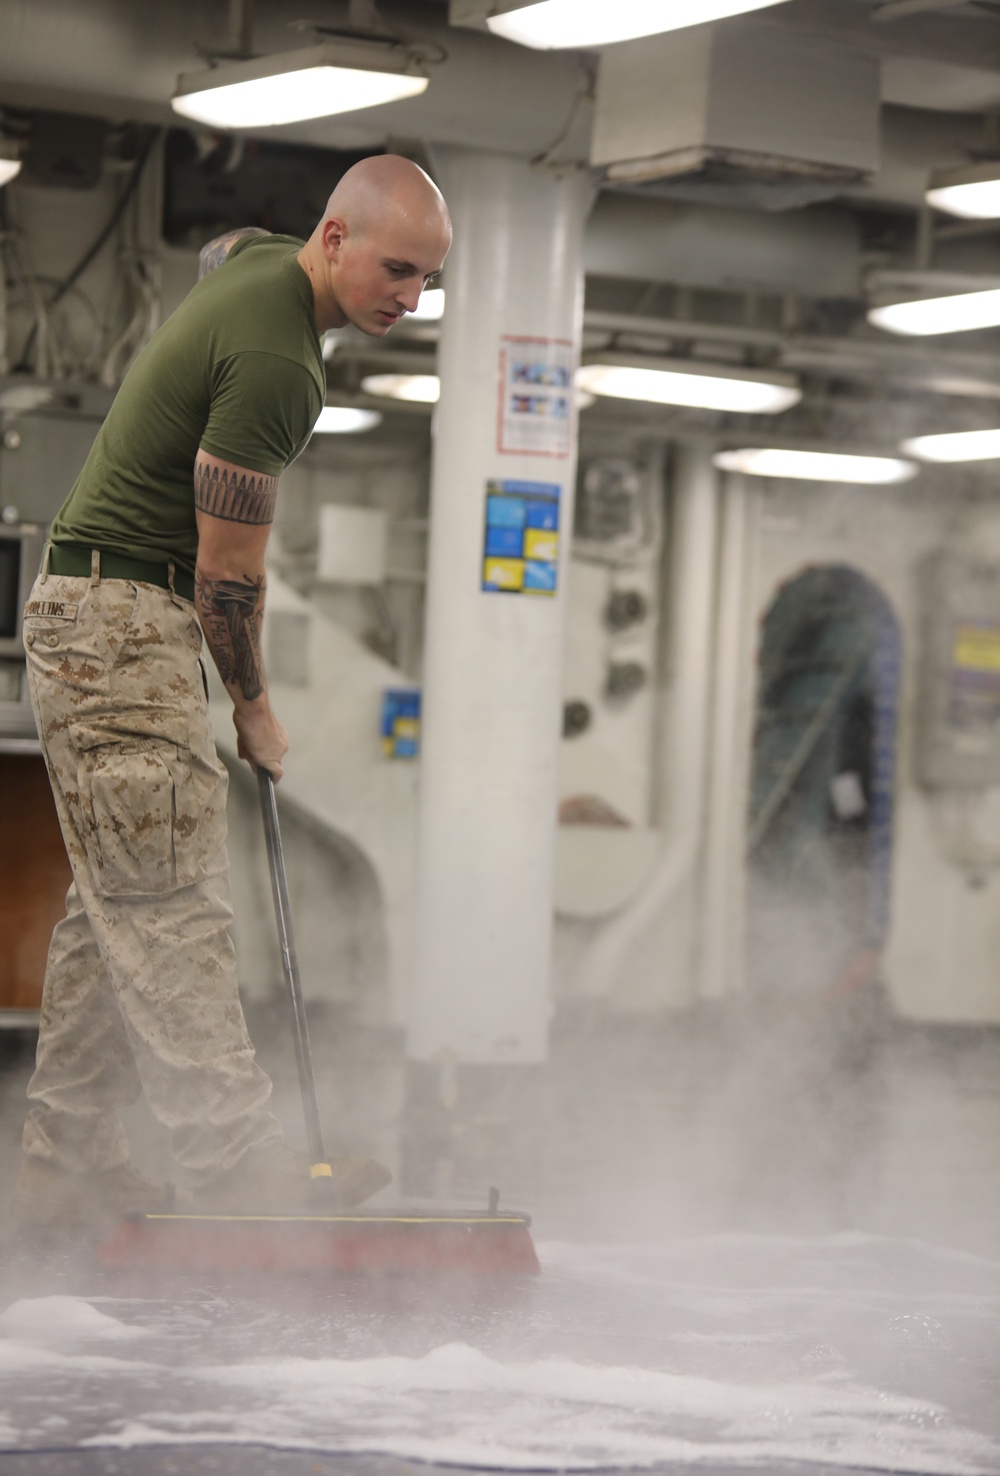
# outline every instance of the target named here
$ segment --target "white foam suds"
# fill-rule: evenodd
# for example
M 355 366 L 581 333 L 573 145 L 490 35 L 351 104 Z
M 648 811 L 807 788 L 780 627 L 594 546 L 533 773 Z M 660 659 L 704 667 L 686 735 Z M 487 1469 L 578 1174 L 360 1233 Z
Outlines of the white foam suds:
M 145 1328 L 124 1323 L 102 1312 L 90 1302 L 78 1297 L 54 1295 L 15 1301 L 0 1315 L 0 1336 L 47 1346 L 96 1340 L 103 1341 L 129 1340 L 147 1335 Z
M 965 1398 L 976 1379 L 996 1382 L 989 1355 L 1000 1322 L 1000 1265 L 965 1263 L 873 1238 L 784 1243 L 720 1237 L 716 1241 L 651 1247 L 542 1247 L 545 1272 L 530 1303 L 447 1313 L 435 1302 L 412 1320 L 365 1303 L 363 1291 L 299 1308 L 196 1293 L 172 1302 L 52 1296 L 16 1302 L 0 1315 L 0 1448 L 42 1446 L 58 1411 L 66 1444 L 124 1447 L 200 1443 L 254 1444 L 338 1453 L 366 1453 L 487 1469 L 558 1471 L 662 1467 L 666 1464 L 756 1466 L 800 1463 L 939 1476 L 1000 1476 L 1000 1446 L 989 1404 Z
M 590 1366 L 561 1358 L 507 1365 L 465 1345 L 451 1343 L 419 1359 L 388 1358 L 348 1361 L 290 1359 L 195 1371 L 197 1379 L 251 1395 L 250 1427 L 243 1438 L 278 1444 L 301 1441 L 306 1430 L 316 1439 L 325 1428 L 334 1450 L 348 1437 L 354 1448 L 441 1463 L 519 1469 L 587 1469 L 612 1465 L 653 1466 L 668 1462 L 805 1460 L 913 1472 L 955 1473 L 1000 1470 L 1000 1451 L 982 1436 L 950 1426 L 944 1411 L 927 1402 L 904 1398 L 828 1376 L 809 1382 L 742 1385 L 633 1367 Z M 214 1397 L 202 1417 L 186 1412 L 184 1434 L 217 1426 L 220 1399 Z
M 52 1348 L 40 1348 L 32 1343 L 0 1340 L 0 1379 L 15 1378 L 20 1374 L 30 1372 L 37 1374 L 47 1371 L 55 1375 L 61 1372 L 94 1373 L 102 1374 L 119 1372 L 133 1374 L 141 1365 L 134 1360 L 62 1351 Z M 156 1365 L 144 1365 L 150 1369 Z

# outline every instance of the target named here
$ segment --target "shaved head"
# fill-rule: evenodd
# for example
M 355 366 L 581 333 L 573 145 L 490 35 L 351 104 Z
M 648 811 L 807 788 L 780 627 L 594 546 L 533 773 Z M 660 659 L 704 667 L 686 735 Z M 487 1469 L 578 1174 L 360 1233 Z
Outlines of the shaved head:
M 382 336 L 408 311 L 414 311 L 424 286 L 441 268 L 451 243 L 452 228 L 444 197 L 429 176 L 413 162 L 396 154 L 365 158 L 346 172 L 332 193 L 323 216 L 298 259 L 312 280 L 319 330 L 351 323 L 374 336 Z
M 388 219 L 429 231 L 447 229 L 450 236 L 450 218 L 441 192 L 427 174 L 409 159 L 396 155 L 383 155 L 362 160 L 347 171 L 330 196 L 325 213 L 326 218 L 341 216 L 357 234 L 368 235 L 383 226 Z

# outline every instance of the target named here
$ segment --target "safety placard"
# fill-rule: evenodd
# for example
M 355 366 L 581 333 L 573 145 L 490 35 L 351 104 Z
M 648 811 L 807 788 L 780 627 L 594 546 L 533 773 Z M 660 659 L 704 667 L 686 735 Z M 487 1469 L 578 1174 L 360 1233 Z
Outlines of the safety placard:
M 505 336 L 501 339 L 497 449 L 501 453 L 566 457 L 570 454 L 573 413 L 574 345 L 568 340 Z
M 982 672 L 1000 672 L 1000 629 L 994 624 L 988 624 L 963 622 L 957 625 L 953 647 L 953 660 L 956 667 Z
M 963 621 L 956 624 L 953 634 L 948 716 L 953 728 L 992 730 L 1000 719 L 1000 627 L 996 623 Z
M 383 691 L 380 728 L 383 750 L 387 757 L 411 759 L 417 756 L 419 749 L 419 741 L 421 706 L 421 693 L 419 689 L 407 688 L 388 688 Z
M 561 488 L 558 484 L 499 479 L 487 481 L 482 586 L 484 591 L 519 594 L 554 595 L 557 591 Z

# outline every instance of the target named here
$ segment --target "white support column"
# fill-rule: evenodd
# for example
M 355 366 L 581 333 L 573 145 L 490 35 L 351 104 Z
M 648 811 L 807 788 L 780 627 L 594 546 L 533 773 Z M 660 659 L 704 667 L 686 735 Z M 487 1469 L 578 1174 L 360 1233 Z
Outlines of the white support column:
M 755 479 L 729 474 L 723 480 L 722 522 L 713 675 L 713 718 L 708 740 L 710 771 L 699 916 L 699 997 L 719 1000 L 740 991 L 744 984 L 747 863 L 747 824 L 753 741 L 753 682 L 757 668 L 759 628 L 751 606 L 751 566 L 759 495 L 749 484 Z
M 447 306 L 440 347 L 441 399 L 435 417 L 418 837 L 418 887 L 414 974 L 409 1013 L 408 1054 L 412 1061 L 491 1065 L 540 1063 L 547 1051 L 564 606 L 576 454 L 572 375 L 578 357 L 582 319 L 582 235 L 593 191 L 586 175 L 557 178 L 513 157 L 461 150 L 441 150 L 441 183 L 454 218 L 455 242 L 447 267 Z M 528 585 L 503 592 L 483 586 L 485 582 Z

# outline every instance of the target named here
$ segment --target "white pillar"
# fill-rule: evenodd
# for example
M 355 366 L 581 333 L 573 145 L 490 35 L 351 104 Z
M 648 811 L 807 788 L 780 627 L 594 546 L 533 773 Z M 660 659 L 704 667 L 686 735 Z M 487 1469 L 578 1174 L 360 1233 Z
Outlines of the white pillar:
M 713 676 L 713 720 L 708 742 L 710 773 L 699 923 L 701 945 L 698 994 L 702 999 L 724 999 L 744 987 L 746 939 L 747 831 L 753 756 L 754 688 L 758 664 L 759 625 L 752 604 L 752 572 L 759 492 L 751 485 L 755 480 L 730 473 L 724 477 Z
M 576 460 L 576 428 L 572 384 L 582 325 L 582 236 L 593 189 L 584 174 L 559 179 L 513 157 L 460 150 L 440 151 L 441 181 L 456 227 L 447 269 L 447 304 L 439 352 L 441 395 L 434 426 L 430 545 L 422 726 L 414 976 L 409 1010 L 408 1055 L 416 1062 L 491 1064 L 542 1062 L 547 1050 L 565 586 Z M 515 590 L 483 588 L 485 583 L 523 585 Z

